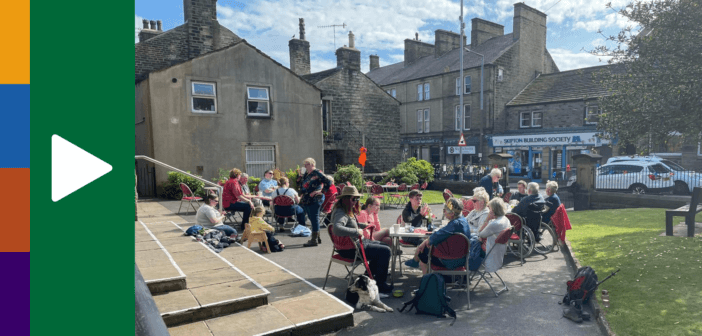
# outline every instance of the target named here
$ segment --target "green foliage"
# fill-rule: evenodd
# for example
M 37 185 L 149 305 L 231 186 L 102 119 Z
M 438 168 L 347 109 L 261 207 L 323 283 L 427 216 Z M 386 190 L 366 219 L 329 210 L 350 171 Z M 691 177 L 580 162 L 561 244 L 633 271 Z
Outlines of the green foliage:
M 218 177 L 213 178 L 212 181 L 215 183 L 221 182 L 224 183 L 229 179 L 229 176 L 230 170 L 219 168 L 218 171 Z
M 406 164 L 409 170 L 410 170 L 416 175 L 420 182 L 432 182 L 434 178 L 434 169 L 430 163 L 424 160 L 418 160 L 414 157 L 410 157 L 404 164 Z
M 296 169 L 289 169 L 286 173 L 285 171 L 286 176 L 289 180 L 290 184 L 290 187 L 294 189 L 299 191 L 298 185 L 297 184 L 297 180 L 299 173 L 299 164 Z
M 361 170 L 357 167 L 352 164 L 347 166 L 339 166 L 334 176 L 335 183 L 338 184 L 349 182 L 353 185 L 359 190 L 363 190 L 361 188 L 363 184 L 363 179 Z
M 160 189 L 161 191 L 159 197 L 167 199 L 182 199 L 182 192 L 180 187 L 180 183 L 186 184 L 196 196 L 204 196 L 204 182 L 195 179 L 179 172 L 169 171 L 168 174 L 168 181 L 162 184 Z
M 394 179 L 395 183 L 402 184 L 400 183 L 405 183 L 409 186 L 418 183 L 418 179 L 416 175 L 412 171 L 401 165 L 399 165 L 389 170 L 387 176 L 382 180 L 382 184 L 386 183 L 389 181 Z
M 404 183 L 411 185 L 416 183 L 431 182 L 434 178 L 434 169 L 429 162 L 422 160 L 418 160 L 413 157 L 399 164 L 388 172 L 388 176 L 383 179 L 382 183 L 386 183 L 392 179 L 394 179 L 396 183 Z
M 258 186 L 261 180 L 261 178 L 254 177 L 250 176 L 248 179 L 247 183 L 249 187 L 250 192 L 253 194 L 255 194 L 255 187 Z

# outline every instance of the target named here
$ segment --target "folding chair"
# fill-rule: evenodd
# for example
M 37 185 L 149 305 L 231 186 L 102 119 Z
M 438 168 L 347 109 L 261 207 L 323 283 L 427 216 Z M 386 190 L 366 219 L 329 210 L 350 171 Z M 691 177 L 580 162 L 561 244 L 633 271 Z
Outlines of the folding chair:
M 518 215 L 513 213 L 509 213 L 505 215 L 509 220 L 512 227 L 512 234 L 508 241 L 508 248 L 512 254 L 519 257 L 522 266 L 524 262 L 524 258 L 530 256 L 534 248 L 533 241 L 534 243 L 534 236 L 530 229 L 524 225 L 524 219 Z
M 508 192 L 503 195 L 503 200 L 505 203 L 509 203 L 512 193 L 510 192 Z
M 241 240 L 247 239 L 248 243 L 247 248 L 251 249 L 251 244 L 254 242 L 258 243 L 259 248 L 261 251 L 263 246 L 267 247 L 266 248 L 266 252 L 270 254 L 271 250 L 268 241 L 267 236 L 265 232 L 252 232 L 248 222 L 245 227 L 244 233 Z
M 336 263 L 342 265 L 346 268 L 347 272 L 346 278 L 348 278 L 347 289 L 353 281 L 353 277 L 354 271 L 358 266 L 363 265 L 363 259 L 358 243 L 349 237 L 338 237 L 333 234 L 333 226 L 329 225 L 327 229 L 333 245 L 332 248 L 332 252 L 323 287 L 325 289 L 329 275 L 331 264 Z M 340 250 L 349 250 L 355 248 L 356 254 L 354 259 L 343 258 L 339 253 Z
M 292 218 L 292 224 L 291 229 L 297 221 L 296 218 L 296 213 L 294 207 L 295 204 L 293 198 L 287 195 L 280 195 L 273 198 L 273 202 L 274 210 L 273 215 L 276 228 L 279 232 L 286 228 L 285 223 L 290 221 Z M 283 220 L 282 227 L 279 220 Z M 299 224 L 304 225 L 304 222 Z
M 333 193 L 329 198 L 325 198 L 325 200 L 320 209 L 319 222 L 320 226 L 328 227 L 325 223 L 326 218 L 329 217 L 333 207 L 336 202 L 337 193 Z
M 453 196 L 452 192 L 448 189 L 444 189 L 442 195 L 445 201 L 445 204 L 450 198 L 454 197 Z M 445 219 L 445 215 L 443 213 L 442 216 L 442 220 Z
M 341 193 L 343 189 L 343 188 L 347 185 L 342 183 L 337 185 L 337 190 L 339 194 Z
M 465 216 L 467 216 L 475 207 L 475 203 L 473 199 L 468 199 L 464 198 L 463 200 L 462 198 L 463 208 L 462 215 Z
M 389 195 L 388 202 L 388 204 L 393 204 L 400 205 L 404 204 L 408 202 L 407 197 L 407 187 L 406 183 L 401 183 L 398 188 L 397 193 Z M 392 202 L 389 200 L 393 200 Z
M 506 249 L 506 245 L 510 238 L 512 234 L 512 226 L 500 232 L 496 238 L 495 243 L 488 252 L 483 260 L 481 265 L 482 271 L 479 269 L 471 274 L 471 277 L 479 275 L 480 277 L 473 288 L 474 292 L 481 280 L 485 280 L 488 285 L 495 295 L 497 297 L 500 293 L 504 291 L 508 291 L 508 288 L 506 284 L 497 272 L 501 268 L 503 264 L 503 258 L 496 270 L 489 272 L 485 264 L 486 261 L 498 245 L 502 245 L 505 247 L 499 249 L 494 253 L 502 253 L 502 257 Z M 501 281 L 504 286 L 500 291 L 496 291 L 484 275 L 493 274 Z
M 453 276 L 465 276 L 466 281 L 465 290 L 468 302 L 468 309 L 471 309 L 470 294 L 470 272 L 468 268 L 469 261 L 470 241 L 468 237 L 460 233 L 452 233 L 454 234 L 436 246 L 429 245 L 428 261 L 427 268 L 429 273 L 434 273 Z M 449 269 L 431 264 L 432 257 L 435 257 L 443 259 L 454 259 L 465 258 L 465 265 L 454 269 Z
M 383 188 L 379 185 L 375 184 L 371 187 L 371 193 L 372 197 L 380 200 L 383 201 L 382 203 L 381 201 L 381 206 L 384 207 L 384 192 Z
M 428 182 L 424 182 L 420 187 L 420 191 L 424 191 L 426 190 L 428 186 Z
M 412 185 L 410 189 L 410 191 L 413 190 L 419 190 L 420 188 L 420 187 L 419 183 L 415 183 L 417 184 Z
M 366 181 L 363 186 L 363 193 L 370 194 L 371 192 L 371 187 L 376 184 L 372 181 Z
M 188 209 L 190 205 L 193 208 L 196 213 L 197 209 L 192 204 L 193 200 L 198 205 L 198 209 L 200 206 L 199 201 L 203 201 L 201 197 L 194 196 L 191 190 L 186 184 L 182 183 L 180 183 L 180 187 L 182 191 L 183 197 L 182 195 L 181 201 L 178 212 L 179 215 L 183 203 L 187 201 L 189 205 L 185 207 Z M 186 214 L 190 212 L 188 211 L 188 212 Z

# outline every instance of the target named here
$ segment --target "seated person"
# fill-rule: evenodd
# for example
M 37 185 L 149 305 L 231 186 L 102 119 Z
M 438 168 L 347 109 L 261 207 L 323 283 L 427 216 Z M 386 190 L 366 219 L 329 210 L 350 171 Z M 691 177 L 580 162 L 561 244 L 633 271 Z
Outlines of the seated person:
M 250 225 L 250 233 L 265 232 L 270 247 L 272 252 L 282 252 L 285 246 L 275 237 L 275 229 L 269 224 L 264 221 L 262 217 L 265 213 L 265 208 L 259 206 L 255 208 L 252 212 L 249 225 Z M 265 245 L 262 249 L 265 253 Z
M 420 227 L 427 217 L 429 210 L 428 206 L 426 204 L 422 204 L 422 199 L 423 195 L 421 191 L 415 189 L 410 191 L 408 196 L 409 202 L 403 210 L 402 213 L 402 218 L 405 223 L 410 223 L 414 227 Z M 416 246 L 422 243 L 422 238 L 405 238 L 402 240 Z
M 526 190 L 527 184 L 524 180 L 520 180 L 517 185 L 518 187 L 518 191 L 511 195 L 510 200 L 510 201 L 515 200 L 518 202 L 520 201 L 527 196 Z
M 516 207 L 512 209 L 513 213 L 517 214 L 525 219 L 526 226 L 530 228 L 535 237 L 536 241 L 540 241 L 540 235 L 539 231 L 541 220 L 541 215 L 545 204 L 545 200 L 539 193 L 539 185 L 534 182 L 529 182 L 527 188 L 528 196 L 522 199 Z
M 271 204 L 272 193 L 277 189 L 278 183 L 273 177 L 273 170 L 266 170 L 264 174 L 264 178 L 260 182 L 258 186 L 259 190 L 258 195 L 262 202 L 263 206 L 269 207 Z
M 332 175 L 325 175 L 331 181 L 328 191 L 324 194 L 325 198 L 321 208 L 320 213 L 330 214 L 333 206 L 336 200 L 338 194 L 338 190 L 334 183 L 334 179 Z M 326 216 L 324 220 L 324 224 L 330 224 L 330 216 Z
M 368 197 L 360 212 L 357 216 L 357 221 L 368 225 L 364 231 L 364 238 L 379 241 L 391 247 L 392 241 L 389 235 L 390 233 L 389 229 L 382 229 L 379 221 L 378 214 L 380 207 L 380 200 L 373 197 Z M 370 233 L 373 227 L 372 237 Z
M 246 173 L 241 173 L 239 180 L 242 192 L 244 195 L 251 199 L 255 206 L 262 205 L 261 200 L 260 200 L 258 195 L 255 195 L 251 194 L 250 189 L 247 182 L 248 182 L 249 175 Z
M 428 270 L 427 266 L 429 254 L 429 245 L 436 246 L 448 238 L 454 233 L 461 233 L 470 238 L 470 230 L 468 222 L 461 214 L 463 207 L 461 202 L 455 198 L 449 198 L 444 206 L 444 217 L 450 220 L 448 224 L 435 232 L 415 250 L 414 258 L 405 262 L 405 265 L 416 268 L 420 267 L 425 275 Z M 454 269 L 465 265 L 465 257 L 453 260 L 445 260 L 432 256 L 431 264 L 435 266 Z
M 482 178 L 479 183 L 479 186 L 484 188 L 491 200 L 495 196 L 501 197 L 503 192 L 503 187 L 499 184 L 499 180 L 502 176 L 502 171 L 497 168 L 493 168 L 490 173 Z
M 333 235 L 340 237 L 350 237 L 352 240 L 357 238 L 362 239 L 365 225 L 356 221 L 356 214 L 360 213 L 359 201 L 362 196 L 354 186 L 346 186 L 343 190 L 332 210 L 332 215 Z M 386 283 L 391 253 L 390 247 L 377 241 L 363 239 L 362 241 L 369 266 L 371 272 L 380 292 L 387 294 L 394 288 Z M 351 249 L 347 250 L 339 250 L 339 254 L 344 258 L 351 259 L 355 258 L 356 254 L 356 249 Z
M 298 223 L 301 225 L 305 225 L 306 218 L 304 210 L 298 205 L 300 198 L 297 193 L 294 189 L 289 187 L 289 179 L 286 177 L 281 177 L 278 181 L 279 188 L 275 190 L 272 194 L 273 199 L 277 196 L 286 195 L 291 197 L 296 204 L 292 206 L 296 215 Z M 279 219 L 279 224 L 282 225 L 284 220 L 285 219 Z
M 545 200 L 546 211 L 543 214 L 542 218 L 542 222 L 546 223 L 550 222 L 552 216 L 560 205 L 561 205 L 561 201 L 556 193 L 558 189 L 558 184 L 554 181 L 548 181 L 546 184 L 546 191 L 547 197 Z
M 488 195 L 482 187 L 474 188 L 472 200 L 475 204 L 474 210 L 467 214 L 466 219 L 470 227 L 471 233 L 477 233 L 479 228 L 483 225 L 485 221 L 488 216 L 489 211 L 486 206 L 489 199 Z
M 224 185 L 222 196 L 223 208 L 230 211 L 240 211 L 243 213 L 242 218 L 241 229 L 242 233 L 249 220 L 250 213 L 254 206 L 251 198 L 243 193 L 239 180 L 242 173 L 239 169 L 235 168 L 229 172 L 229 178 Z
M 216 209 L 219 199 L 216 194 L 209 194 L 204 197 L 204 204 L 198 210 L 196 216 L 196 224 L 205 227 L 215 226 L 213 228 L 224 232 L 224 234 L 233 238 L 237 237 L 237 231 L 230 226 L 223 224 L 223 219 L 226 217 Z
M 493 219 L 483 225 L 479 230 L 478 236 L 484 241 L 486 240 L 486 252 L 490 251 L 495 244 L 495 241 L 498 235 L 504 230 L 510 227 L 509 219 L 505 217 L 505 204 L 503 200 L 499 198 L 495 198 L 488 203 L 490 217 L 495 217 Z M 486 271 L 491 273 L 497 271 L 501 266 L 507 245 L 501 243 L 498 247 L 497 245 L 485 261 L 485 265 Z

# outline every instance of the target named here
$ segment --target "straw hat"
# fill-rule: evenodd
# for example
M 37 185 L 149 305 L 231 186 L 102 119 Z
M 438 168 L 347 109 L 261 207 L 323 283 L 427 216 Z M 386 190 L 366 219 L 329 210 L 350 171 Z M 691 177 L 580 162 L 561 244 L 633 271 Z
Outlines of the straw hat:
M 353 196 L 362 197 L 363 195 L 359 193 L 356 187 L 354 186 L 347 186 L 343 188 L 342 193 L 338 196 L 340 197 L 349 196 Z

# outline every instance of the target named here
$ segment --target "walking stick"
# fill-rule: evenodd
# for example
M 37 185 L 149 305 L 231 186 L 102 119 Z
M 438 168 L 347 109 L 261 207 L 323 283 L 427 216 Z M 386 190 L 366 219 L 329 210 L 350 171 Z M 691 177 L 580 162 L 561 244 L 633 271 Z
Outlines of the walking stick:
M 362 240 L 359 236 L 358 242 L 359 240 L 359 245 L 361 250 L 364 264 L 368 272 L 369 277 L 372 281 L 373 279 L 372 272 L 371 272 L 366 256 L 364 248 L 362 241 Z

